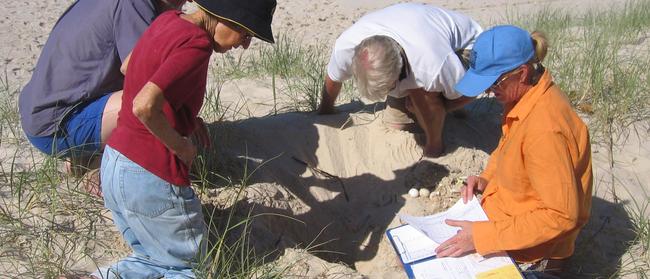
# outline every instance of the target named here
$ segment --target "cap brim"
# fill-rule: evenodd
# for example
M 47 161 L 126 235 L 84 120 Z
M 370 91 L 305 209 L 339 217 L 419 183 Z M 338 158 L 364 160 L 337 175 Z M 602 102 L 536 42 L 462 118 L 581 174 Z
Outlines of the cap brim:
M 204 11 L 215 17 L 222 19 L 237 25 L 244 29 L 255 37 L 269 43 L 274 43 L 274 40 L 270 23 L 266 24 L 261 23 L 259 19 L 254 15 L 243 15 L 235 16 L 234 14 L 230 14 L 231 10 L 224 9 L 224 7 L 216 6 L 212 10 L 207 7 L 204 7 L 205 3 L 200 3 L 195 0 L 195 4 Z M 220 15 L 212 11 L 213 10 L 217 11 L 219 7 L 223 10 L 219 10 Z M 240 21 L 235 20 L 236 16 L 240 18 Z
M 500 75 L 493 76 L 489 76 L 479 75 L 470 69 L 466 73 L 463 77 L 455 86 L 455 90 L 465 96 L 470 97 L 475 97 L 486 91 L 489 87 L 493 85 L 499 77 Z
M 271 43 L 275 43 L 270 25 L 268 26 L 263 26 L 259 24 L 249 23 L 248 25 L 242 22 L 238 22 L 232 19 L 223 16 L 219 16 L 215 15 L 216 16 L 238 25 L 244 29 L 255 37 L 266 42 Z

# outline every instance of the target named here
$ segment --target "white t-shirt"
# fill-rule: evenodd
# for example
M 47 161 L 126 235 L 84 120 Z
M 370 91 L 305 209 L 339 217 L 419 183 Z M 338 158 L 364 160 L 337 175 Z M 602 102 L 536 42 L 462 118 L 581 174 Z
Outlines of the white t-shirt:
M 464 76 L 465 70 L 455 51 L 462 49 L 471 49 L 476 38 L 482 31 L 479 24 L 467 16 L 427 4 L 409 3 L 393 5 L 365 15 L 349 28 L 342 33 L 336 41 L 327 69 L 329 78 L 335 81 L 341 82 L 352 77 L 351 63 L 355 47 L 363 40 L 374 35 L 385 35 L 395 40 L 404 50 L 412 71 L 405 79 L 399 82 L 395 90 L 388 94 L 394 97 L 405 97 L 408 89 L 422 88 L 429 92 L 442 92 L 447 99 L 456 99 L 462 95 L 452 88 Z

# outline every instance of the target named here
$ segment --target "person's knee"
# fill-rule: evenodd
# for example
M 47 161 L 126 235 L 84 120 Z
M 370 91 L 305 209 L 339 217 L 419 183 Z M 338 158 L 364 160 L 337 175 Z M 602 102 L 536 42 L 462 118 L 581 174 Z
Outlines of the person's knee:
M 414 111 L 420 111 L 420 113 L 425 114 L 435 113 L 440 111 L 444 111 L 444 98 L 440 92 L 426 92 L 422 90 L 412 90 L 408 97 Z
M 383 123 L 388 125 L 393 128 L 401 130 L 408 129 L 407 126 L 416 122 L 414 114 L 409 111 L 405 106 L 406 100 L 408 98 L 396 98 L 389 95 L 386 100 L 386 107 L 382 114 L 382 119 Z

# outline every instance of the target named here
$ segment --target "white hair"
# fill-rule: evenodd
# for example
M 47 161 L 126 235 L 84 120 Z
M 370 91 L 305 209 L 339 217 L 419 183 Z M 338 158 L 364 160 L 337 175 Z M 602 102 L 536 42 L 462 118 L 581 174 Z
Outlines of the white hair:
M 387 96 L 389 92 L 396 84 L 403 66 L 402 56 L 401 58 L 402 49 L 400 45 L 390 37 L 378 35 L 364 39 L 360 44 L 355 47 L 354 54 L 352 61 L 352 71 L 358 86 L 361 96 L 373 101 L 383 100 Z

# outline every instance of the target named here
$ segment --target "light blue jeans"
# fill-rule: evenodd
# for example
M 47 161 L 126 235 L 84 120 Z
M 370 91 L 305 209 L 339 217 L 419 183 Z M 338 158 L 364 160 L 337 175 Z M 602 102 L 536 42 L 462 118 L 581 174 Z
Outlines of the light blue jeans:
M 207 230 L 204 221 L 200 202 L 191 187 L 180 187 L 172 185 L 149 172 L 107 145 L 101 162 L 101 183 L 105 205 L 112 213 L 114 224 L 122 234 L 124 240 L 132 249 L 132 254 L 107 268 L 101 268 L 92 275 L 99 278 L 190 278 L 196 278 L 193 269 L 205 255 Z

